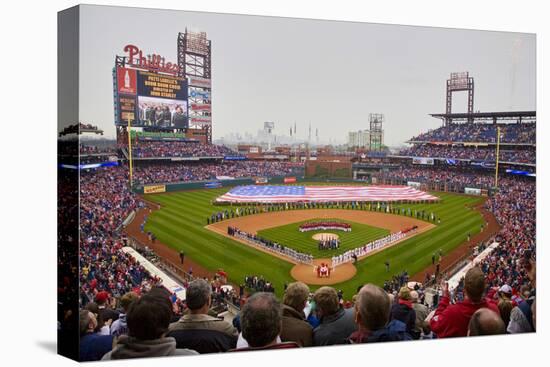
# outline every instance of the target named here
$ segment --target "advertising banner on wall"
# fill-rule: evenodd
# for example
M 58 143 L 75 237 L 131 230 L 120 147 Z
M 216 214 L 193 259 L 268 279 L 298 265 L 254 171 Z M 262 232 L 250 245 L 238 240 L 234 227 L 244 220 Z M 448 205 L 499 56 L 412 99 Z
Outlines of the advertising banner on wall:
M 189 97 L 191 98 L 200 99 L 210 100 L 211 92 L 202 90 L 192 89 L 189 93 Z
M 144 194 L 162 193 L 166 192 L 166 185 L 146 185 L 148 186 L 144 186 Z
M 119 95 L 118 100 L 118 120 L 125 125 L 127 125 L 129 120 L 132 125 L 136 125 L 136 100 L 135 96 Z
M 433 158 L 419 157 L 413 157 L 412 162 L 413 164 L 426 165 L 434 165 L 434 160 Z
M 189 76 L 188 78 L 188 82 L 190 86 L 200 87 L 207 88 L 211 88 L 211 79 L 207 79 L 199 77 L 193 76 Z
M 222 187 L 222 183 L 218 181 L 214 181 L 212 182 L 208 182 L 204 184 L 205 188 L 218 188 Z
M 285 183 L 295 183 L 297 181 L 296 177 L 285 177 L 283 181 Z
M 210 104 L 191 103 L 190 104 L 190 110 L 196 112 L 211 112 L 211 104 Z
M 477 161 L 472 161 L 470 165 L 480 167 L 484 168 L 493 169 L 495 168 L 495 162 Z
M 211 117 L 209 116 L 190 116 L 189 119 L 190 124 L 199 124 L 203 125 L 207 124 L 211 124 Z
M 247 157 L 245 156 L 224 156 L 224 160 L 229 161 L 242 161 L 247 160 Z
M 470 195 L 481 195 L 481 189 L 474 188 L 470 188 L 466 187 L 464 189 L 464 193 Z
M 122 94 L 131 95 L 137 95 L 137 77 L 136 70 L 127 68 L 119 67 L 117 70 L 117 85 L 118 93 Z

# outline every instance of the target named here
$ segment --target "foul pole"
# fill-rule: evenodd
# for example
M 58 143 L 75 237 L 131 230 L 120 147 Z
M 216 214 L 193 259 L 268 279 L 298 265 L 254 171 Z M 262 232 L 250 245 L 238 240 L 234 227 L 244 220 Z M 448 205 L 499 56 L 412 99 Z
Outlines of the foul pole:
M 132 155 L 131 134 L 131 121 L 129 117 L 128 119 L 128 123 L 127 127 L 128 133 L 128 148 L 129 168 L 129 172 L 130 190 L 132 190 L 133 186 L 133 166 Z
M 497 126 L 497 135 L 496 154 L 495 174 L 495 188 L 498 188 L 498 176 L 499 160 L 499 156 L 500 136 L 500 127 Z

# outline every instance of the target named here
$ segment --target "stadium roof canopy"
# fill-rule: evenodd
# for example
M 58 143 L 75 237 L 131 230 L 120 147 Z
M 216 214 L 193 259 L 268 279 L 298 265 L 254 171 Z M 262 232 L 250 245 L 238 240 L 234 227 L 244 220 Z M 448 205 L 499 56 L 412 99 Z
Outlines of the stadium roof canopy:
M 515 122 L 532 122 L 536 120 L 536 111 L 511 111 L 509 112 L 486 112 L 464 113 L 451 113 L 431 114 L 429 115 L 435 118 L 439 118 L 447 122 L 454 123 L 452 122 L 463 123 L 470 121 L 492 121 L 493 123 L 497 123 L 497 121 L 508 121 L 512 120 Z

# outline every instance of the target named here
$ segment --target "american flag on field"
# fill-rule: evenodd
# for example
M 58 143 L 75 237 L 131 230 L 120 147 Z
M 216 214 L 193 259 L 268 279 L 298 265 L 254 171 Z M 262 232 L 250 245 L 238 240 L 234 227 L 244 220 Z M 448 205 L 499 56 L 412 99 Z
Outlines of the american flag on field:
M 437 197 L 408 186 L 284 186 L 262 185 L 249 185 L 236 187 L 216 199 L 217 202 L 230 202 L 234 203 L 255 202 L 270 203 L 293 202 L 327 202 L 331 201 L 338 202 L 344 201 L 383 202 L 406 201 L 437 201 Z

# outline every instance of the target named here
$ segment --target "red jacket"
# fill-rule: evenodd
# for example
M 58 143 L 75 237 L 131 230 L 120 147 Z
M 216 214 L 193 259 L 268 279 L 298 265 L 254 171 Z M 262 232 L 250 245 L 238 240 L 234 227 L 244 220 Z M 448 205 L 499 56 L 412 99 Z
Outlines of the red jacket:
M 455 337 L 463 337 L 467 336 L 468 326 L 471 317 L 474 312 L 481 308 L 488 308 L 499 314 L 499 309 L 495 304 L 484 299 L 481 302 L 473 304 L 468 298 L 461 302 L 451 305 L 450 304 L 449 296 L 445 295 L 441 297 L 437 310 L 430 322 L 431 329 L 436 334 L 438 338 Z

